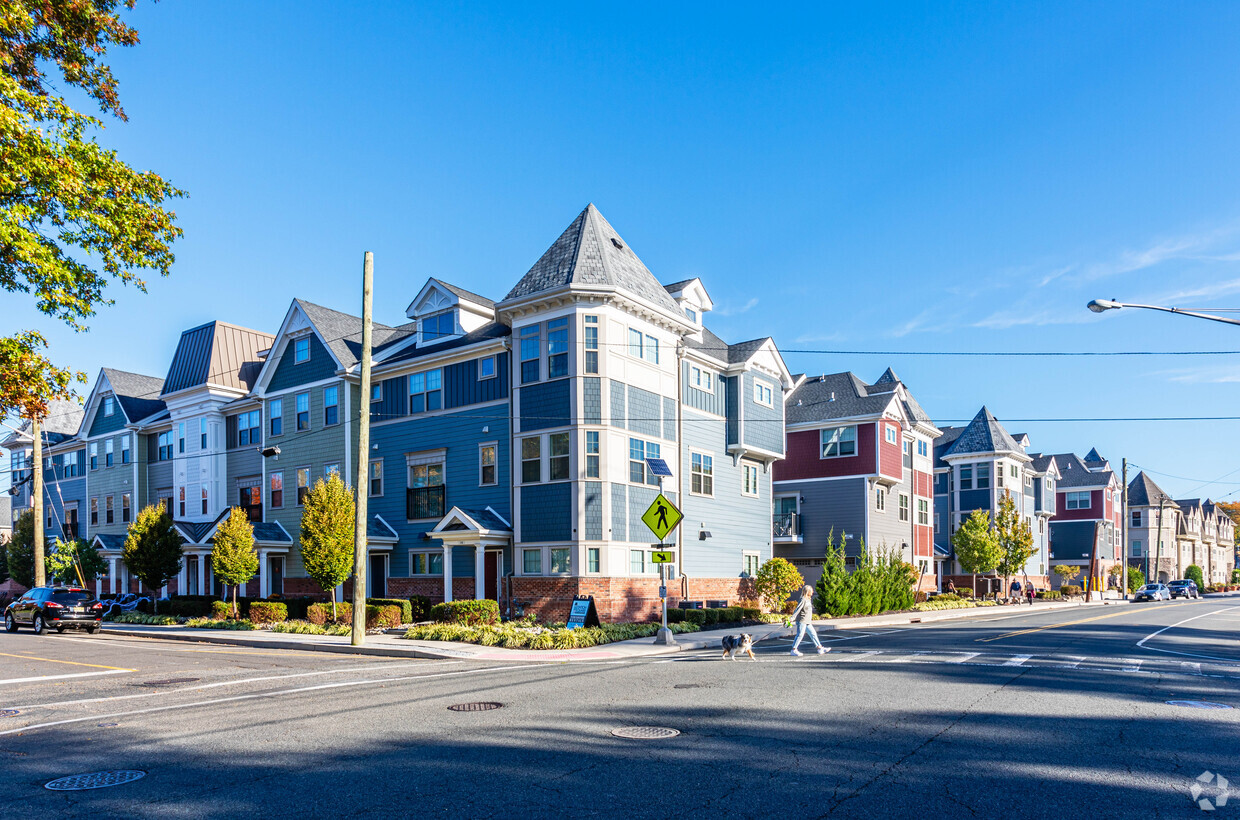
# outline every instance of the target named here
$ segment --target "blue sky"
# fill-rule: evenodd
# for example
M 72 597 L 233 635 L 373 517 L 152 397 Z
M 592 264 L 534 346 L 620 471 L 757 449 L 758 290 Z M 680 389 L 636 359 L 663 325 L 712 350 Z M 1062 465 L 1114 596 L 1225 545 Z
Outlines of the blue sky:
M 770 334 L 786 350 L 966 351 L 1240 350 L 1240 328 L 1140 310 L 1094 316 L 1083 307 L 1094 296 L 1210 309 L 1240 307 L 1240 49 L 1240 6 L 1231 3 L 817 4 L 775 12 L 748 5 L 314 3 L 141 3 L 129 16 L 144 42 L 112 56 L 130 122 L 112 122 L 100 138 L 133 164 L 158 170 L 192 195 L 176 206 L 185 234 L 171 278 L 151 282 L 148 296 L 121 287 L 83 336 L 34 317 L 26 298 L 0 294 L 5 329 L 35 326 L 48 333 L 56 359 L 93 375 L 104 365 L 163 376 L 181 330 L 215 318 L 274 332 L 293 296 L 357 312 L 361 253 L 376 252 L 376 319 L 393 324 L 429 275 L 500 299 L 587 202 L 593 201 L 663 282 L 702 276 L 718 307 L 707 323 L 732 342 Z M 852 370 L 871 381 L 891 364 L 935 419 L 968 419 L 985 403 L 1000 419 L 1239 415 L 1240 356 L 1034 359 L 789 354 L 790 368 L 813 373 Z M 1172 494 L 1226 495 L 1240 489 L 1234 422 L 1013 423 L 1040 451 L 1099 451 L 1147 467 Z

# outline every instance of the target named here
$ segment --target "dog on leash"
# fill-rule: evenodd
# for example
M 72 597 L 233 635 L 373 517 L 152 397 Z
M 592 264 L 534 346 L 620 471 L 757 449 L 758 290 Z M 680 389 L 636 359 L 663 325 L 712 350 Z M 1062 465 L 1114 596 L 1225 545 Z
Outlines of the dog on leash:
M 751 659 L 757 661 L 752 649 L 753 643 L 752 635 L 745 633 L 737 635 L 731 635 L 725 636 L 722 640 L 723 658 L 731 658 L 734 662 L 740 653 L 747 653 Z

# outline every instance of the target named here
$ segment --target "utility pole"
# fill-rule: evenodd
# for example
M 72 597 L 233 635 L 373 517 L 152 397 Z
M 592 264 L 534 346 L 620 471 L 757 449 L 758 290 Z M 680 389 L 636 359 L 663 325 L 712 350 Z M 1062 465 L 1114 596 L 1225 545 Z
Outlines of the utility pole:
M 1147 583 L 1157 583 L 1157 576 L 1161 562 L 1161 552 L 1162 542 L 1161 537 L 1163 522 L 1165 502 L 1167 498 L 1164 493 L 1160 498 L 1155 560 L 1153 571 L 1154 575 L 1152 577 L 1149 569 L 1147 556 L 1147 568 L 1146 579 Z
M 366 630 L 366 577 L 368 557 L 367 540 L 367 518 L 370 384 L 371 378 L 373 254 L 367 251 L 364 256 L 363 281 L 362 338 L 360 385 L 358 454 L 357 477 L 355 485 L 355 557 L 353 599 L 353 620 L 351 636 L 351 645 L 358 646 L 364 645 Z
M 1122 458 L 1122 466 L 1123 484 L 1121 514 L 1121 572 L 1120 595 L 1126 599 L 1127 595 L 1128 563 L 1128 552 L 1129 548 L 1128 531 L 1129 523 L 1128 500 L 1129 485 L 1128 480 L 1128 467 L 1126 458 Z
M 36 415 L 30 419 L 33 438 L 32 493 L 33 537 L 34 585 L 38 587 L 46 584 L 45 565 L 45 549 L 43 515 L 43 487 L 42 438 L 40 420 Z

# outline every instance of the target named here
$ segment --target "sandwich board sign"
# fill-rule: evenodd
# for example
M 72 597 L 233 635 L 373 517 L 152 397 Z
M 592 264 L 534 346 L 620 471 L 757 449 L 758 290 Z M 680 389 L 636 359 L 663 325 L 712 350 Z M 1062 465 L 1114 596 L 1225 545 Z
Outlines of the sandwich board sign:
M 666 537 L 683 519 L 683 514 L 677 507 L 660 492 L 652 502 L 641 518 L 655 535 L 662 542 Z
M 575 596 L 572 603 L 569 617 L 566 624 L 566 628 L 571 629 L 582 627 L 596 627 L 600 625 L 594 601 L 593 596 Z

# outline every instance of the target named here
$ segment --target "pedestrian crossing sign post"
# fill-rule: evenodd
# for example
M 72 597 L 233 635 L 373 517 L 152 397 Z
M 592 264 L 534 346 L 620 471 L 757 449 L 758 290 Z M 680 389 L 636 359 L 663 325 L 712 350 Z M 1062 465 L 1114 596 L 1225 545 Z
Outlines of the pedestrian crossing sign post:
M 647 525 L 657 538 L 662 542 L 670 532 L 676 528 L 683 518 L 681 511 L 660 492 L 642 516 L 642 521 Z

